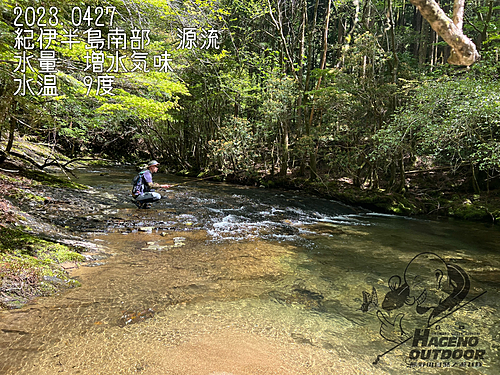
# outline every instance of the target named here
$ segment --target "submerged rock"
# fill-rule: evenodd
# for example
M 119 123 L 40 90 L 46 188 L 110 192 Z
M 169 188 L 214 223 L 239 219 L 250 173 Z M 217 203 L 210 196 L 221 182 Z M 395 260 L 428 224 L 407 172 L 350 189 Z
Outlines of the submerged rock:
M 323 308 L 323 302 L 324 296 L 319 293 L 305 289 L 299 288 L 294 288 L 291 292 L 272 291 L 268 293 L 268 294 L 271 299 L 281 304 L 291 305 L 296 304 L 300 305 L 306 309 L 319 310 Z
M 149 308 L 148 309 L 140 311 L 124 311 L 122 315 L 119 320 L 118 324 L 120 327 L 124 327 L 124 326 L 141 322 L 154 316 L 155 312 L 153 309 Z
M 28 298 L 20 297 L 19 297 L 0 296 L 0 308 L 13 309 L 19 309 L 23 307 L 28 301 Z
M 181 247 L 185 245 L 185 242 L 186 238 L 184 237 L 174 237 L 173 239 L 174 243 L 174 247 Z
M 43 276 L 43 280 L 49 282 L 53 284 L 59 285 L 63 285 L 66 284 L 67 281 L 64 280 L 60 278 L 53 276 Z
M 162 251 L 167 250 L 171 247 L 169 246 L 162 246 L 154 244 L 155 245 L 149 245 L 148 247 L 142 248 L 142 250 L 151 251 Z

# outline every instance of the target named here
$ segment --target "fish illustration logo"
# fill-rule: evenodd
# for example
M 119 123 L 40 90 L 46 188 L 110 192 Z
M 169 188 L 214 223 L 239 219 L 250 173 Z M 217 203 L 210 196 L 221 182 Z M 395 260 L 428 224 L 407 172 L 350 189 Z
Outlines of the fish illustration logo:
M 413 257 L 406 267 L 402 278 L 398 275 L 394 275 L 389 279 L 388 284 L 390 291 L 386 293 L 380 307 L 379 307 L 376 289 L 372 286 L 372 294 L 363 291 L 363 302 L 360 309 L 365 313 L 372 309 L 376 309 L 376 314 L 380 324 L 380 335 L 386 340 L 397 344 L 392 348 L 378 356 L 374 364 L 378 363 L 381 357 L 408 341 L 413 337 L 406 328 L 408 321 L 404 319 L 407 314 L 396 311 L 405 307 L 408 313 L 408 305 L 417 314 L 413 317 L 421 316 L 427 318 L 426 329 L 431 327 L 487 292 L 485 291 L 467 302 L 462 304 L 470 292 L 470 279 L 467 273 L 459 266 L 446 262 L 437 254 L 430 252 L 422 252 Z
M 361 311 L 366 312 L 373 308 L 378 308 L 378 300 L 377 293 L 375 287 L 372 287 L 372 292 L 371 294 L 365 291 L 362 292 L 363 296 L 363 302 L 361 306 Z
M 388 284 L 391 291 L 386 294 L 382 303 L 382 309 L 387 311 L 391 311 L 397 309 L 401 307 L 405 304 L 411 304 L 409 300 L 410 289 L 407 283 L 401 284 L 401 278 L 397 275 L 393 275 L 389 280 Z

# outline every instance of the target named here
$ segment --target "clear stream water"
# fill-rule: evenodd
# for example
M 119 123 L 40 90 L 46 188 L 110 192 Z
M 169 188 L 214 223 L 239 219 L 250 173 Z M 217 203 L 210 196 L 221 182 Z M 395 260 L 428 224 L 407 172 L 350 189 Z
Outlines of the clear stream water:
M 112 255 L 101 260 L 96 267 L 81 267 L 71 272 L 83 285 L 56 296 L 41 298 L 22 309 L 0 313 L 0 374 L 9 374 L 317 374 L 500 374 L 499 348 L 500 344 L 500 228 L 489 224 L 380 215 L 332 201 L 291 192 L 204 182 L 192 182 L 162 192 L 164 198 L 148 210 L 137 210 L 129 201 L 130 182 L 134 174 L 131 169 L 81 170 L 79 182 L 93 186 L 96 202 L 108 201 L 112 205 L 84 218 L 61 215 L 58 223 L 78 231 Z M 434 308 L 446 298 L 457 283 L 448 266 L 457 266 L 470 279 L 463 299 L 428 323 L 433 308 L 422 314 L 417 313 L 418 285 L 414 283 L 406 301 L 399 296 L 397 307 L 387 308 L 397 293 L 404 294 L 405 269 L 414 258 L 412 270 L 429 282 L 423 295 Z M 429 331 L 429 346 L 412 346 L 416 328 L 423 335 L 427 327 Z M 184 182 L 180 178 L 159 174 L 154 180 L 163 183 Z M 410 339 L 398 346 L 403 336 Z

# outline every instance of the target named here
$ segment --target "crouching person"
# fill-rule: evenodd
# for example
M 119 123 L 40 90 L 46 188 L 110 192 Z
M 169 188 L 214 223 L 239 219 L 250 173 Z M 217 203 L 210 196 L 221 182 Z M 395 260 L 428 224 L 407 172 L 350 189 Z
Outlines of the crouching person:
M 134 199 L 134 202 L 138 208 L 150 208 L 152 202 L 156 201 L 161 199 L 161 195 L 153 190 L 159 188 L 167 188 L 172 185 L 161 185 L 153 182 L 153 178 L 152 175 L 158 171 L 158 167 L 159 163 L 155 160 L 151 160 L 147 165 L 147 169 L 142 171 L 134 178 L 133 183 L 132 195 Z

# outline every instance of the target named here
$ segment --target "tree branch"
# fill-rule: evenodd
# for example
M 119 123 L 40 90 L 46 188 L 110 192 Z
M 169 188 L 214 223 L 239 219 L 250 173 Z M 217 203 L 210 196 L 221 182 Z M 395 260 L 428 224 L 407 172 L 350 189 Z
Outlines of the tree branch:
M 268 0 L 269 9 L 269 13 L 276 28 L 279 31 L 282 44 L 283 44 L 283 48 L 285 52 L 290 65 L 290 69 L 292 74 L 293 74 L 295 80 L 297 83 L 298 79 L 297 74 L 296 74 L 294 65 L 293 60 L 291 57 L 286 39 L 283 33 L 283 29 L 281 19 L 281 11 L 279 8 L 279 2 L 278 5 L 278 13 L 279 21 L 274 17 L 272 7 L 270 0 Z
M 62 164 L 59 160 L 55 159 L 52 161 L 45 160 L 44 164 L 38 164 L 35 160 L 28 156 L 14 151 L 12 151 L 8 154 L 17 157 L 28 162 L 34 166 L 38 169 L 42 170 L 49 166 L 56 166 L 60 168 L 65 172 L 68 172 L 75 177 L 77 176 L 67 166 L 78 161 L 88 161 L 99 160 L 103 160 L 105 159 L 87 158 L 78 158 L 72 159 Z
M 453 22 L 457 27 L 459 30 L 463 30 L 463 24 L 464 10 L 465 0 L 456 0 L 454 1 L 453 12 Z
M 439 6 L 435 0 L 410 0 L 412 4 L 416 6 L 424 18 L 428 21 L 431 26 L 444 41 L 452 47 L 452 52 L 447 62 L 454 65 L 464 65 L 469 66 L 478 61 L 480 57 L 475 45 L 467 36 L 463 34 L 462 28 L 463 20 L 463 0 L 455 0 L 454 9 L 454 20 L 452 21 Z

